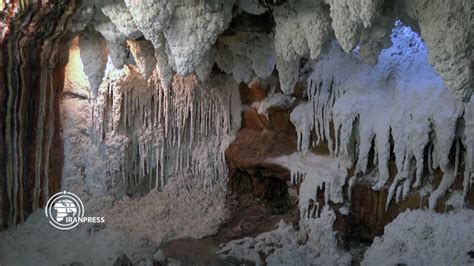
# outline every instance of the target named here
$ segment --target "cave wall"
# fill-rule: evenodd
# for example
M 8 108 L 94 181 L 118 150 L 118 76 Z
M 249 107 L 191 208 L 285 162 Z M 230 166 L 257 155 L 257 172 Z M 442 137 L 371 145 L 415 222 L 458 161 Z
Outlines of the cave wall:
M 448 104 L 449 121 L 438 125 L 443 134 L 441 150 L 435 150 L 435 164 L 427 170 L 452 171 L 451 142 L 456 139 L 455 155 L 459 172 L 464 170 L 463 195 L 467 195 L 473 168 L 472 119 L 472 64 L 470 58 L 472 1 L 455 1 L 449 6 L 442 1 L 369 1 L 355 5 L 346 1 L 278 1 L 270 4 L 265 1 L 182 1 L 84 1 L 80 3 L 63 1 L 41 2 L 12 1 L 1 6 L 2 82 L 0 90 L 2 129 L 2 163 L 0 170 L 6 178 L 2 180 L 2 199 L 3 223 L 10 225 L 22 220 L 25 214 L 42 205 L 49 194 L 59 189 L 61 180 L 85 180 L 86 187 L 121 187 L 120 191 L 147 191 L 153 188 L 162 188 L 166 178 L 184 170 L 177 165 L 183 162 L 192 166 L 183 168 L 210 181 L 227 173 L 222 153 L 233 137 L 218 139 L 239 127 L 238 112 L 228 111 L 235 101 L 236 82 L 251 84 L 255 79 L 270 84 L 271 89 L 259 96 L 244 114 L 244 130 L 250 137 L 238 137 L 226 153 L 231 174 L 237 169 L 265 175 L 275 175 L 281 180 L 293 180 L 302 173 L 297 169 L 264 161 L 275 155 L 290 155 L 290 151 L 306 151 L 326 142 L 329 156 L 350 157 L 348 168 L 354 176 L 368 173 L 368 163 L 375 134 L 379 136 L 376 147 L 380 182 L 373 189 L 378 191 L 390 180 L 389 199 L 407 197 L 412 183 L 420 185 L 425 155 L 419 147 L 426 146 L 431 133 L 424 128 L 422 134 L 412 133 L 423 140 L 410 143 L 407 153 L 399 148 L 395 159 L 400 175 L 394 177 L 389 174 L 387 165 L 391 158 L 389 134 L 377 132 L 353 134 L 351 119 L 362 117 L 376 109 L 343 111 L 344 102 L 351 106 L 363 96 L 376 102 L 378 94 L 351 85 L 350 80 L 359 76 L 332 75 L 320 69 L 331 69 L 336 73 L 340 57 L 360 71 L 392 71 L 389 65 L 376 69 L 383 48 L 390 48 L 392 29 L 396 23 L 410 26 L 421 37 L 430 53 L 423 54 L 436 72 L 436 88 L 442 88 L 442 97 Z M 93 151 L 83 162 L 75 161 L 73 155 L 85 149 L 67 140 L 68 155 L 63 157 L 60 143 L 59 106 L 58 101 L 64 77 L 64 68 L 71 39 L 78 34 L 81 61 L 89 86 L 81 92 L 66 90 L 65 96 L 88 101 L 92 120 L 87 121 L 83 131 L 72 134 L 89 136 Z M 216 137 L 210 146 L 194 143 L 193 114 L 201 117 L 199 137 L 212 127 Z M 435 209 L 437 200 L 454 182 L 454 174 L 447 175 L 429 206 Z M 251 144 L 250 159 L 238 148 Z M 389 87 L 392 76 L 383 76 L 382 88 Z M 360 150 L 354 151 L 349 147 L 356 138 Z M 227 87 L 233 94 L 220 95 L 221 87 Z M 66 173 L 61 173 L 63 158 L 67 158 Z M 367 124 L 361 130 L 378 131 Z M 429 115 L 419 115 L 418 119 L 434 118 Z M 383 99 L 389 105 L 393 94 Z M 254 144 L 265 145 L 263 153 Z M 416 168 L 411 166 L 412 156 L 417 162 Z M 212 161 L 216 161 L 219 170 L 214 171 Z M 246 138 L 261 141 L 248 144 Z M 416 180 L 412 180 L 412 169 L 416 170 Z M 220 150 L 217 156 L 210 150 Z M 340 97 L 339 105 L 333 106 Z
M 89 71 L 82 62 L 99 60 L 90 56 L 86 50 L 92 41 L 83 42 L 84 34 L 73 41 L 70 53 L 70 61 L 66 68 L 66 80 L 61 107 L 64 114 L 62 119 L 65 142 L 65 154 L 66 162 L 63 175 L 63 186 L 88 198 L 94 195 L 112 194 L 143 195 L 152 190 L 163 191 L 165 185 L 173 180 L 181 185 L 182 189 L 186 190 L 191 178 L 199 180 L 206 186 L 211 186 L 228 176 L 223 154 L 225 149 L 240 125 L 240 103 L 235 100 L 238 96 L 237 85 L 232 79 L 221 74 L 216 74 L 206 82 L 200 82 L 195 75 L 182 76 L 174 75 L 169 88 L 163 87 L 156 70 L 149 65 L 157 63 L 152 52 L 148 52 L 149 44 L 143 41 L 130 41 L 131 49 L 130 55 L 138 65 L 127 65 L 117 70 L 110 59 L 105 68 L 105 79 L 101 80 L 96 92 L 92 89 L 93 83 L 85 77 Z M 99 49 L 107 49 L 99 44 Z
M 64 78 L 64 67 L 67 61 L 68 40 L 66 26 L 68 20 L 74 12 L 77 6 L 74 1 L 58 1 L 33 5 L 20 1 L 11 1 L 7 6 L 2 6 L 0 30 L 1 34 L 0 43 L 1 48 L 0 65 L 1 72 L 0 79 L 0 154 L 1 162 L 0 166 L 2 206 L 2 226 L 10 226 L 24 220 L 28 214 L 44 204 L 51 194 L 59 190 L 62 171 L 63 160 L 59 119 L 59 104 Z
M 306 82 L 297 83 L 294 94 L 284 97 L 273 83 L 260 80 L 241 86 L 241 100 L 246 107 L 242 128 L 226 153 L 230 171 L 236 175 L 230 181 L 231 189 L 239 191 L 238 183 L 244 173 L 252 177 L 254 194 L 258 197 L 264 189 L 258 180 L 284 180 L 300 189 L 299 206 L 301 218 L 312 216 L 317 204 L 319 209 L 328 204 L 334 208 L 337 216 L 333 229 L 340 232 L 342 238 L 369 241 L 383 233 L 384 227 L 402 212 L 408 209 L 432 209 L 443 212 L 473 207 L 473 191 L 470 185 L 471 179 L 470 156 L 471 105 L 455 100 L 429 64 L 426 48 L 416 34 L 405 26 L 395 26 L 392 35 L 393 46 L 383 51 L 373 67 L 358 62 L 358 54 L 346 55 L 339 46 L 330 46 L 330 51 L 316 62 Z M 327 161 L 327 157 L 339 159 Z
M 300 74 L 299 59 L 318 59 L 325 44 L 335 38 L 347 54 L 359 46 L 362 61 L 374 65 L 381 50 L 390 46 L 390 35 L 395 21 L 400 20 L 418 32 L 432 51 L 429 55 L 430 62 L 442 77 L 456 98 L 468 101 L 472 92 L 472 66 L 469 59 L 471 35 L 470 33 L 472 2 L 460 0 L 448 4 L 443 1 L 384 1 L 378 0 L 355 3 L 348 1 L 312 1 L 302 0 L 280 1 L 271 4 L 264 1 L 199 1 L 195 3 L 168 1 L 157 3 L 151 1 L 117 1 L 85 1 L 73 19 L 72 31 L 77 32 L 89 27 L 102 34 L 110 48 L 113 62 L 119 68 L 123 65 L 125 52 L 123 45 L 126 40 L 140 38 L 140 33 L 153 45 L 163 85 L 169 84 L 174 73 L 185 75 L 196 72 L 203 80 L 215 62 L 226 73 L 232 73 L 237 81 L 249 81 L 253 74 L 263 78 L 269 77 L 274 67 L 278 70 L 283 93 L 291 93 Z

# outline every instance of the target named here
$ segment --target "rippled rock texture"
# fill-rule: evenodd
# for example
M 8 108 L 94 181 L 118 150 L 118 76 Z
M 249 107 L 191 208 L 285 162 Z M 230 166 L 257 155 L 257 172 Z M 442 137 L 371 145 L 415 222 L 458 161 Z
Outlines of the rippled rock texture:
M 68 37 L 66 24 L 77 8 L 75 1 L 56 1 L 31 5 L 26 1 L 13 1 L 5 7 L 1 6 L 0 43 L 1 48 L 0 65 L 0 144 L 1 148 L 0 157 L 0 169 L 2 192 L 2 222 L 4 226 L 13 225 L 24 220 L 29 213 L 43 205 L 52 193 L 59 190 L 62 173 L 62 164 L 63 158 L 59 120 L 59 102 L 63 85 L 65 64 L 67 63 Z

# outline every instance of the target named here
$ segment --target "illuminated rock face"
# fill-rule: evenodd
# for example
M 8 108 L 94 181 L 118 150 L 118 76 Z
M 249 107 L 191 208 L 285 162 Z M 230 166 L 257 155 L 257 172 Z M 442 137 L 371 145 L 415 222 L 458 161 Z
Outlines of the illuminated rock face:
M 273 58 L 267 58 L 267 62 L 276 61 L 283 93 L 291 93 L 299 74 L 298 63 L 301 58 L 318 59 L 326 43 L 335 38 L 347 54 L 356 48 L 360 50 L 360 55 L 366 63 L 375 64 L 381 50 L 390 46 L 390 38 L 391 30 L 396 19 L 401 19 L 403 23 L 410 26 L 421 35 L 430 50 L 429 58 L 430 62 L 443 79 L 456 98 L 468 101 L 472 92 L 472 68 L 469 58 L 471 47 L 469 36 L 472 29 L 470 19 L 471 1 L 463 0 L 448 4 L 443 1 L 399 1 L 391 2 L 378 0 L 360 1 L 333 1 L 329 0 L 317 2 L 306 0 L 279 1 L 270 5 L 265 1 L 199 1 L 195 4 L 184 1 L 96 1 L 90 0 L 84 2 L 72 19 L 71 30 L 77 32 L 88 26 L 100 32 L 105 37 L 113 61 L 116 66 L 122 67 L 124 52 L 123 46 L 126 39 L 136 39 L 143 35 L 158 51 L 162 70 L 166 65 L 169 69 L 163 73 L 162 79 L 171 80 L 171 70 L 181 75 L 193 73 L 203 61 L 223 63 L 223 57 L 228 57 L 228 52 L 223 51 L 209 57 L 209 52 L 213 46 L 220 46 L 220 38 L 229 35 L 223 31 L 230 30 L 240 25 L 230 25 L 232 15 L 237 18 L 244 12 L 256 14 L 249 19 L 264 15 L 275 21 L 264 21 L 265 26 L 273 27 L 271 45 L 254 45 L 254 52 L 245 56 L 235 52 L 227 58 L 228 66 L 221 66 L 227 72 L 234 72 L 237 81 L 250 79 L 246 75 L 252 75 L 252 69 L 248 67 L 250 60 L 255 68 L 255 60 L 262 64 L 260 47 L 265 47 L 265 55 L 273 54 Z M 248 18 L 247 32 L 261 23 L 257 20 L 250 22 Z M 264 78 L 267 72 L 255 71 L 256 76 Z M 231 14 L 234 3 L 239 11 Z
M 178 179 L 183 190 L 187 185 L 187 180 L 200 180 L 204 186 L 211 186 L 227 176 L 224 152 L 240 125 L 240 107 L 238 96 L 237 84 L 223 75 L 214 76 L 209 83 L 200 83 L 194 74 L 184 77 L 175 75 L 169 89 L 162 86 L 156 71 L 147 79 L 139 72 L 139 68 L 134 66 L 126 66 L 121 70 L 114 69 L 110 61 L 107 66 L 105 77 L 96 94 L 90 93 L 83 95 L 82 80 L 77 78 L 86 76 L 83 71 L 87 66 L 74 56 L 80 46 L 75 45 L 70 53 L 70 63 L 66 66 L 67 73 L 65 87 L 65 96 L 61 105 L 64 113 L 63 122 L 66 161 L 63 182 L 63 187 L 80 190 L 75 183 L 83 181 L 91 194 L 117 193 L 122 194 L 148 193 L 150 190 L 161 191 L 170 179 Z M 86 91 L 92 90 L 88 83 L 85 87 Z M 135 55 L 150 55 L 136 51 Z M 74 67 L 73 62 L 79 63 L 81 67 Z

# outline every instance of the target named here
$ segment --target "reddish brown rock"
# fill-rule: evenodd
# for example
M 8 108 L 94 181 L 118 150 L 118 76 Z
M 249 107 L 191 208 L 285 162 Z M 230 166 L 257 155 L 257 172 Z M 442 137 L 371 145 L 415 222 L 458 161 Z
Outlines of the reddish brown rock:
M 270 130 L 257 130 L 245 128 L 240 130 L 235 140 L 228 148 L 225 153 L 226 158 L 231 173 L 237 169 L 244 170 L 248 172 L 255 173 L 257 172 L 265 176 L 273 176 L 285 180 L 289 180 L 289 171 L 281 166 L 267 162 L 268 159 L 283 155 L 289 154 L 296 151 L 296 136 L 287 132 L 278 132 Z
M 243 126 L 236 139 L 225 152 L 231 175 L 229 186 L 232 192 L 238 195 L 248 194 L 263 200 L 268 191 L 272 191 L 271 186 L 278 185 L 275 179 L 287 181 L 289 177 L 289 171 L 282 167 L 266 162 L 271 158 L 291 153 L 296 151 L 296 133 L 289 119 L 291 109 L 268 108 L 268 117 L 258 114 L 254 108 L 245 112 Z M 398 172 L 393 158 L 389 163 L 389 169 L 390 179 L 385 187 L 378 191 L 372 189 L 372 183 L 361 173 L 352 189 L 349 216 L 339 213 L 340 204 L 330 204 L 336 212 L 336 219 L 334 225 L 339 240 L 346 244 L 353 240 L 372 241 L 374 237 L 382 235 L 385 226 L 396 218 L 398 214 L 408 209 L 428 208 L 428 197 L 420 197 L 419 190 L 413 188 L 406 198 L 397 203 L 393 199 L 386 210 L 386 204 L 389 186 Z M 242 98 L 249 105 L 265 94 L 257 86 L 252 93 L 250 88 L 241 88 Z M 329 148 L 327 141 L 322 141 L 316 146 L 311 147 L 311 152 L 321 155 L 329 155 Z M 297 97 L 296 102 L 305 101 L 304 84 L 298 83 L 293 96 Z M 449 193 L 438 200 L 436 211 L 443 212 L 450 209 L 444 204 L 451 194 Z M 470 208 L 474 208 L 474 193 L 472 188 L 468 193 L 466 206 Z M 462 182 L 463 178 L 460 174 L 451 188 L 456 191 L 462 191 Z M 442 172 L 437 168 L 432 185 L 435 189 L 441 181 Z M 316 199 L 320 206 L 324 206 L 324 187 L 318 190 Z M 373 150 L 369 156 L 368 174 L 374 169 L 373 160 Z M 234 228 L 233 232 L 240 231 L 236 235 L 244 236 L 252 230 L 238 230 Z M 334 139 L 336 135 L 331 121 L 330 137 Z M 348 184 L 344 188 L 346 202 L 348 202 Z M 354 176 L 354 169 L 348 170 L 348 176 Z M 318 216 L 317 212 L 304 215 Z M 315 141 L 314 131 L 311 136 L 311 140 Z M 461 165 L 459 173 L 464 173 Z M 423 180 L 429 179 L 425 174 Z M 246 225 L 254 223 L 243 222 Z M 460 165 L 464 164 L 461 159 Z M 425 172 L 429 172 L 426 167 Z
M 264 115 L 258 113 L 256 109 L 251 108 L 244 113 L 243 123 L 243 127 L 248 129 L 261 130 L 267 129 L 272 131 L 281 132 L 294 132 L 294 128 L 289 118 L 290 114 L 289 114 L 288 110 L 283 110 L 280 108 L 270 108 L 268 111 L 268 118 Z
M 5 26 L 0 28 L 0 126 L 0 177 L 0 186 L 2 198 L 2 226 L 11 226 L 24 220 L 29 213 L 42 206 L 48 197 L 59 190 L 62 173 L 62 162 L 63 154 L 60 133 L 59 98 L 63 87 L 64 69 L 67 59 L 67 44 L 70 38 L 66 35 L 66 24 L 77 7 L 77 1 L 32 1 L 21 4 L 17 1 L 13 1 L 0 11 L 0 17 Z
M 233 213 L 232 217 L 224 226 L 216 238 L 221 242 L 248 236 L 253 236 L 273 229 L 276 223 L 282 219 L 292 222 L 298 216 L 297 212 L 296 199 L 290 199 L 287 182 L 291 179 L 289 170 L 276 164 L 267 162 L 272 158 L 293 153 L 296 149 L 296 133 L 289 119 L 290 110 L 286 110 L 279 108 L 269 108 L 267 116 L 260 114 L 255 109 L 251 108 L 244 113 L 243 120 L 243 127 L 238 133 L 235 140 L 228 148 L 225 153 L 230 175 L 229 188 L 233 196 L 231 209 Z M 240 86 L 241 99 L 243 104 L 250 105 L 255 101 L 263 100 L 268 90 L 255 81 L 250 87 L 244 85 Z
M 259 102 L 263 100 L 267 96 L 269 89 L 269 87 L 263 85 L 257 80 L 253 82 L 249 85 L 240 82 L 239 89 L 242 104 L 246 105 L 250 105 L 254 102 Z
M 292 95 L 298 99 L 302 100 L 307 98 L 306 91 L 306 86 L 307 86 L 306 82 L 297 82 L 296 84 Z
M 264 86 L 258 81 L 253 81 L 249 86 L 249 90 L 252 102 L 259 101 L 257 102 L 261 101 L 266 98 L 269 90 L 269 87 Z
M 365 178 L 361 177 L 352 188 L 350 214 L 348 217 L 338 216 L 341 221 L 336 221 L 335 225 L 335 229 L 344 234 L 351 239 L 358 239 L 366 241 L 372 241 L 374 237 L 382 235 L 385 226 L 396 218 L 398 214 L 408 209 L 428 209 L 428 196 L 420 197 L 420 190 L 415 188 L 411 189 L 406 198 L 397 203 L 392 199 L 387 209 L 386 207 L 389 185 L 393 179 L 397 172 L 395 163 L 392 159 L 389 163 L 389 167 L 391 179 L 380 191 L 374 191 L 371 186 L 374 185 Z M 452 193 L 448 193 L 439 199 L 435 209 L 438 212 L 447 212 L 451 208 L 445 204 Z M 435 178 L 431 185 L 435 188 L 439 185 L 443 174 L 440 169 L 435 169 Z M 474 208 L 474 194 L 472 188 L 468 193 L 466 203 L 466 208 Z M 459 191 L 462 186 L 455 183 L 451 188 L 455 191 Z M 457 183 L 463 179 L 462 176 L 457 176 Z M 424 180 L 427 180 L 428 176 L 424 176 Z
M 258 114 L 258 112 L 254 109 L 250 109 L 244 113 L 244 118 L 243 126 L 246 128 L 250 129 L 259 130 L 268 129 L 270 125 L 268 120 L 265 116 Z
M 269 113 L 269 125 L 272 129 L 276 131 L 281 131 L 290 132 L 295 129 L 290 121 L 290 113 L 286 110 L 276 109 L 270 108 Z

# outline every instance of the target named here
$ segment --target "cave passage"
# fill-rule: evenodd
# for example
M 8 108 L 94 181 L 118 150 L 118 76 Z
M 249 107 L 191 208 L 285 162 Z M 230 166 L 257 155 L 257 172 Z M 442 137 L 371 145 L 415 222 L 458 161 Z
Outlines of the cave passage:
M 466 0 L 376 0 L 366 1 L 300 0 L 96 1 L 70 1 L 0 0 L 0 265 L 264 265 L 474 265 L 474 190 L 474 114 L 472 56 L 472 1 Z

